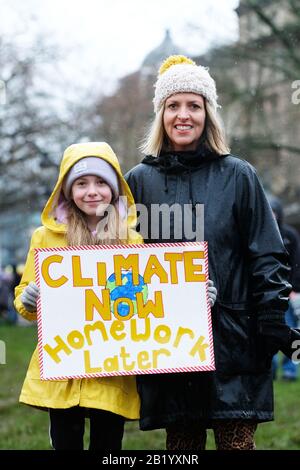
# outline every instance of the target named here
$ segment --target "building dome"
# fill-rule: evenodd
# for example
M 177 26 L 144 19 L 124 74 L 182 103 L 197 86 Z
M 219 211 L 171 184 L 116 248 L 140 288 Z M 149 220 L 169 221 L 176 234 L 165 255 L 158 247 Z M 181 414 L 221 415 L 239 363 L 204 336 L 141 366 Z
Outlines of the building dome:
M 174 44 L 171 38 L 170 31 L 167 29 L 165 33 L 165 37 L 161 44 L 150 52 L 145 58 L 142 64 L 142 70 L 145 71 L 153 72 L 154 70 L 157 71 L 157 69 L 166 58 L 171 55 L 185 54 L 185 52 Z

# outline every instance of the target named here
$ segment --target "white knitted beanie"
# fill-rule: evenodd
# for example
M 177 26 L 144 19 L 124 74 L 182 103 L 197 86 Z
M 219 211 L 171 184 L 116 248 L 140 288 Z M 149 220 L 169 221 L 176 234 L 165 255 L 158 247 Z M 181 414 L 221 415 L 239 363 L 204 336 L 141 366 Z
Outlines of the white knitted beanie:
M 217 95 L 215 82 L 208 72 L 208 69 L 202 66 L 198 66 L 195 62 L 181 55 L 173 55 L 166 59 L 160 68 L 158 78 L 155 87 L 155 95 L 153 100 L 155 114 L 159 111 L 167 98 L 176 93 L 187 92 L 195 93 L 204 96 L 216 111 L 219 106 L 217 103 Z

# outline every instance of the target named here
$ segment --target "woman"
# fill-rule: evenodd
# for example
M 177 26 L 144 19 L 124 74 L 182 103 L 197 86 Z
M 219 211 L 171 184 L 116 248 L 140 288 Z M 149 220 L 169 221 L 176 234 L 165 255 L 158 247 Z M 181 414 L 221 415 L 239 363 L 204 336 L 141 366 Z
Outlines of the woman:
M 170 237 L 165 239 L 162 217 L 159 239 L 151 239 L 151 205 L 156 204 L 191 204 L 194 225 L 196 225 L 197 204 L 204 204 L 204 239 L 208 242 L 209 272 L 218 292 L 217 302 L 212 310 L 216 372 L 169 374 L 138 377 L 138 389 L 141 400 L 141 430 L 167 428 L 167 450 L 199 450 L 205 448 L 206 428 L 211 427 L 214 431 L 217 449 L 255 449 L 254 435 L 258 422 L 273 420 L 273 399 L 271 361 L 273 354 L 280 348 L 292 355 L 291 343 L 298 333 L 284 325 L 284 316 L 290 290 L 286 253 L 264 192 L 253 167 L 245 161 L 230 155 L 217 115 L 217 96 L 215 82 L 205 68 L 182 56 L 171 56 L 163 63 L 155 86 L 154 107 L 156 115 L 142 149 L 147 156 L 125 176 L 137 204 L 144 204 L 148 210 L 148 235 L 144 233 L 145 242 L 177 241 L 175 234 L 175 217 L 170 219 Z M 188 241 L 184 233 L 180 241 Z

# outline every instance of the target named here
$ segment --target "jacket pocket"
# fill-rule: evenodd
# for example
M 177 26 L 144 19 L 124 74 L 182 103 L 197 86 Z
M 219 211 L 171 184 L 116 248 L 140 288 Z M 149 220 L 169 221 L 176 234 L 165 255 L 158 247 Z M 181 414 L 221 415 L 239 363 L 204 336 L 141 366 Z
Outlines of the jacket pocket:
M 216 366 L 217 370 L 225 375 L 231 375 L 250 374 L 257 371 L 256 336 L 256 316 L 251 313 L 247 307 L 227 305 L 223 303 L 217 305 L 217 314 L 215 318 L 215 338 L 214 336 L 215 346 Z

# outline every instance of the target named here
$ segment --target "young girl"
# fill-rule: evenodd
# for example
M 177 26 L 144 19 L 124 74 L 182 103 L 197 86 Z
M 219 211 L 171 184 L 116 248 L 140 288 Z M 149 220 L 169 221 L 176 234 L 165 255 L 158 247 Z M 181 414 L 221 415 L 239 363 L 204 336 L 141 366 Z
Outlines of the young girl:
M 132 195 L 122 175 L 117 157 L 107 143 L 77 143 L 67 148 L 62 159 L 58 181 L 42 213 L 42 225 L 33 234 L 24 272 L 20 285 L 16 289 L 15 305 L 19 313 L 28 320 L 36 320 L 36 301 L 40 291 L 35 283 L 34 262 L 34 248 L 44 248 L 83 245 L 131 243 L 141 243 L 143 239 L 133 230 L 136 220 L 136 215 Z M 91 379 L 74 379 L 55 381 L 41 381 L 38 360 L 37 348 L 32 357 L 21 393 L 20 402 L 49 411 L 50 419 L 50 437 L 53 448 L 57 450 L 83 449 L 83 441 L 85 417 L 90 417 L 90 450 L 117 450 L 121 449 L 125 418 L 136 420 L 139 416 L 139 399 L 136 389 L 135 376 L 104 377 Z M 120 200 L 119 195 L 126 196 L 131 215 L 128 217 Z M 109 210 L 104 219 L 104 213 L 110 204 L 116 210 Z

